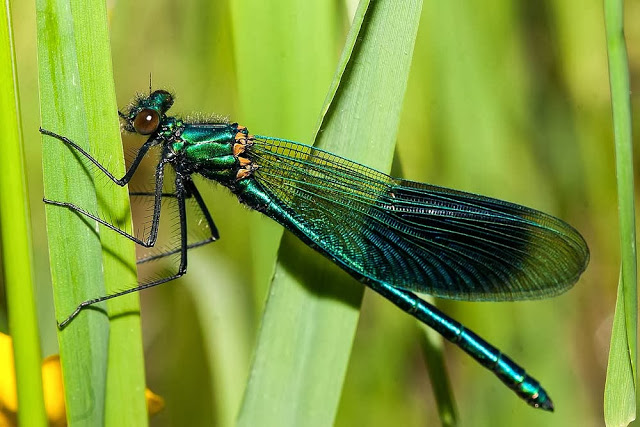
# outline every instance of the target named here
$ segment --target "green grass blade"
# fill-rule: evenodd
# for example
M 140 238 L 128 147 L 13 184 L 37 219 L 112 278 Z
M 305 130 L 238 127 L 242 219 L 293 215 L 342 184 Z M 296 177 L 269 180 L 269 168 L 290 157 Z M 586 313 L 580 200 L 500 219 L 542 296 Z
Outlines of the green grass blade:
M 334 422 L 357 323 L 363 288 L 331 262 L 316 254 L 290 234 L 284 233 L 279 252 L 279 259 L 262 323 L 251 373 L 239 419 L 239 425 L 330 425 Z M 422 2 L 362 1 L 359 6 L 330 90 L 316 134 L 315 145 L 382 170 L 390 170 L 398 125 Z
M 19 112 L 17 74 L 9 3 L 5 2 L 0 18 L 0 111 L 3 112 L 1 122 L 3 133 L 2 143 L 3 153 L 0 157 L 0 234 L 4 265 L 3 269 L 8 303 L 9 331 L 13 338 L 13 342 L 18 398 L 18 417 L 22 426 L 43 426 L 47 423 L 42 390 L 41 358 L 33 282 L 31 236 L 24 153 Z
M 122 175 L 124 167 L 115 100 L 105 5 L 102 0 L 86 1 L 82 0 L 60 1 L 37 0 L 39 74 L 42 127 L 67 136 L 92 152 L 111 153 L 114 159 L 105 165 L 116 175 Z M 144 425 L 147 421 L 144 397 L 144 377 L 137 297 L 132 296 L 115 299 L 106 304 L 109 314 L 115 317 L 110 323 L 100 310 L 84 310 L 59 336 L 59 342 L 67 405 L 67 413 L 70 423 L 85 425 Z M 56 315 L 60 321 L 70 313 L 79 302 L 136 284 L 134 245 L 106 229 L 97 235 L 95 224 L 64 209 L 49 206 L 46 211 Z M 83 161 L 79 162 L 70 150 L 50 138 L 43 138 L 43 159 L 45 194 L 48 198 L 74 202 L 93 212 L 101 212 L 116 225 L 131 230 L 127 190 L 109 183 Z M 99 183 L 96 194 L 93 189 L 94 177 Z
M 230 3 L 233 23 L 238 89 L 238 116 L 251 132 L 282 137 L 309 143 L 317 116 L 335 65 L 335 48 L 336 6 L 331 2 L 307 2 L 299 0 L 279 0 L 275 2 L 266 2 L 258 0 L 238 0 Z M 282 229 L 272 222 L 255 215 L 247 225 L 249 230 L 250 247 L 253 253 L 251 271 L 256 292 L 257 317 L 262 311 L 263 299 L 271 277 Z
M 630 354 L 630 348 L 627 334 L 628 328 L 625 317 L 626 311 L 624 307 L 624 281 L 621 274 L 613 323 L 605 389 L 604 413 L 606 426 L 626 426 L 636 418 L 636 390 Z
M 109 153 L 114 156 L 114 161 L 107 165 L 116 176 L 124 176 L 125 166 L 120 131 L 117 108 L 112 67 L 106 4 L 104 0 L 74 0 L 72 7 L 74 15 L 82 18 L 74 21 L 79 59 L 78 65 L 82 84 L 89 134 L 90 147 L 99 147 L 99 153 Z M 141 326 L 139 315 L 139 297 L 135 294 L 107 301 L 110 328 L 106 396 L 105 426 L 130 426 L 134 427 L 147 425 L 147 414 L 144 391 L 145 385 Z M 114 293 L 137 283 L 136 257 L 134 243 L 105 228 L 101 228 L 100 235 L 104 280 L 107 293 Z M 96 171 L 98 185 L 96 191 L 99 209 L 114 224 L 123 229 L 132 230 L 128 190 L 105 180 L 101 172 Z M 94 77 L 95 70 L 102 70 L 101 74 Z
M 633 156 L 629 74 L 629 66 L 624 35 L 624 9 L 622 0 L 605 0 L 605 25 L 606 29 L 615 143 L 621 254 L 621 272 L 612 334 L 605 392 L 605 421 L 608 426 L 621 426 L 627 424 L 636 418 L 637 353 L 637 268 L 636 264 Z
M 72 19 L 69 4 L 42 0 L 37 2 L 41 114 L 42 126 L 68 136 L 87 148 L 88 130 L 83 112 L 69 106 L 82 105 L 82 94 L 80 88 L 72 83 L 79 81 Z M 85 419 L 87 424 L 101 425 L 104 418 L 104 408 L 108 337 L 108 325 L 97 312 L 89 311 L 76 319 L 73 326 L 58 334 L 67 406 L 67 416 L 71 424 Z M 61 320 L 72 311 L 77 302 L 105 292 L 101 271 L 101 250 L 98 236 L 92 233 L 81 219 L 67 210 L 47 207 L 46 211 L 52 281 L 57 318 Z M 92 187 L 92 178 L 64 147 L 46 138 L 43 142 L 43 170 L 45 195 L 51 199 L 65 200 L 74 199 L 82 202 L 87 209 L 96 210 L 96 202 Z
M 266 2 L 259 0 L 239 0 L 230 2 L 232 15 L 238 91 L 238 120 L 253 133 L 270 134 L 305 142 L 309 142 L 313 134 L 314 126 L 334 70 L 337 55 L 335 29 L 339 20 L 335 2 L 308 2 L 300 0 L 279 0 L 275 2 Z M 243 277 L 251 278 L 256 309 L 253 321 L 260 318 L 269 284 L 272 276 L 282 228 L 276 224 L 254 213 L 245 223 L 236 239 L 247 242 L 248 255 L 241 257 L 251 261 L 242 263 Z M 241 393 L 234 411 L 234 420 L 238 415 L 238 408 L 243 397 Z M 227 232 L 224 239 L 234 239 Z

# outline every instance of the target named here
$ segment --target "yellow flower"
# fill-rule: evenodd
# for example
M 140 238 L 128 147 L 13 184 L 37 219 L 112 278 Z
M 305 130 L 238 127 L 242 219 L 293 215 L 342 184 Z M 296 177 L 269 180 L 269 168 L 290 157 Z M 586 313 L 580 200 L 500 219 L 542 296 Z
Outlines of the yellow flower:
M 12 338 L 0 332 L 0 427 L 10 427 L 17 426 L 17 396 Z M 45 405 L 49 426 L 56 427 L 66 426 L 66 414 L 62 376 L 59 355 L 46 357 L 42 364 L 42 375 Z M 145 394 L 149 416 L 156 414 L 164 408 L 164 400 L 146 388 Z
M 0 427 L 16 425 L 17 403 L 17 399 L 12 341 L 10 337 L 0 333 Z

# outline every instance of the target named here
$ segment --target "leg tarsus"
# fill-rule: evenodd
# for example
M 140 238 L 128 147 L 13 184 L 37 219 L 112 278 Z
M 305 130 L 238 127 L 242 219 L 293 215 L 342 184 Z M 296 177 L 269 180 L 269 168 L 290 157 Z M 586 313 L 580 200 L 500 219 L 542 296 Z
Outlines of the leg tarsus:
M 58 329 L 62 330 L 75 318 L 79 315 L 82 310 L 97 303 L 121 296 L 153 287 L 176 279 L 184 275 L 186 271 L 179 272 L 169 277 L 161 279 L 129 289 L 109 295 L 85 301 L 78 305 L 74 311 L 64 320 L 58 323 Z
M 106 227 L 144 247 L 152 247 L 155 242 L 146 242 L 118 228 L 104 220 L 93 214 L 79 207 L 74 204 L 68 202 L 64 202 L 56 201 L 45 198 L 43 198 L 43 203 L 56 206 L 64 207 L 87 217 L 97 222 Z

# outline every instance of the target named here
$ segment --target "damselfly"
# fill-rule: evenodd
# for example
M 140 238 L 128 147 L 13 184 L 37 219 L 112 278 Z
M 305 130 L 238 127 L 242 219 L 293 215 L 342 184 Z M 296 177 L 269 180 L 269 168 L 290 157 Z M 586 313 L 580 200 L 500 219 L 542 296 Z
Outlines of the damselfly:
M 180 248 L 171 252 L 180 256 L 180 265 L 176 273 L 167 277 L 140 283 L 136 287 L 83 302 L 59 326 L 63 328 L 86 307 L 105 300 L 165 283 L 187 273 L 187 249 L 215 241 L 219 236 L 213 220 L 192 178 L 196 174 L 224 185 L 244 204 L 275 220 L 311 247 L 332 260 L 352 276 L 402 309 L 441 334 L 491 371 L 530 405 L 552 411 L 553 404 L 545 390 L 517 364 L 474 333 L 413 293 L 425 293 L 444 298 L 474 301 L 509 301 L 550 297 L 564 292 L 576 282 L 588 263 L 589 252 L 585 241 L 575 229 L 559 219 L 529 208 L 482 196 L 392 177 L 325 151 L 284 139 L 250 134 L 245 127 L 229 122 L 196 122 L 166 115 L 173 103 L 172 94 L 158 89 L 147 96 L 138 96 L 125 112 L 119 112 L 125 130 L 148 137 L 123 177 L 117 178 L 87 152 L 66 137 L 41 129 L 42 133 L 60 140 L 90 161 L 115 183 L 123 187 L 128 183 L 151 148 L 158 147 L 161 153 L 155 169 L 155 190 L 145 195 L 153 198 L 153 216 L 148 236 L 137 237 L 113 226 L 99 217 L 71 203 L 45 199 L 46 203 L 65 207 L 88 217 L 142 246 L 151 247 L 156 244 L 163 196 L 175 198 L 179 212 Z M 188 244 L 185 199 L 193 198 L 210 229 L 209 238 Z M 175 173 L 173 194 L 163 193 L 164 167 L 171 167 Z

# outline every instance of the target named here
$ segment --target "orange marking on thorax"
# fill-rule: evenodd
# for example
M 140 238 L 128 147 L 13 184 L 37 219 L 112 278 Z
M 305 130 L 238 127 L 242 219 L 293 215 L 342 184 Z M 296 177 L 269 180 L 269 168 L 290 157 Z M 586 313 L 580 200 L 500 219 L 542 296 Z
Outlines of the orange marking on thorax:
M 238 180 L 246 178 L 250 176 L 254 171 L 258 169 L 258 166 L 253 164 L 248 164 L 246 167 L 239 169 L 236 175 L 236 180 Z
M 246 145 L 245 144 L 237 143 L 233 145 L 233 156 L 237 158 L 240 154 L 244 153 L 246 149 Z

